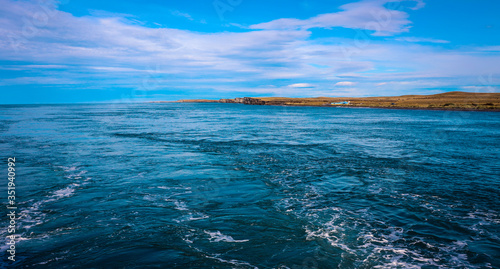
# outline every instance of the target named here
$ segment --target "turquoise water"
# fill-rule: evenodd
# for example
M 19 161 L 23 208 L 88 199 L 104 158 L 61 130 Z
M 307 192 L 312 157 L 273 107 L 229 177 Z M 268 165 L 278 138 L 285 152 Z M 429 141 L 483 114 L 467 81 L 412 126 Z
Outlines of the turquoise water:
M 45 268 L 139 268 L 155 266 L 168 268 L 500 268 L 500 163 L 500 112 L 462 112 L 306 107 L 251 106 L 235 104 L 173 104 L 119 104 L 0 106 L 1 162 L 6 179 L 7 157 L 16 157 L 16 200 L 18 204 L 18 235 L 22 238 L 16 245 L 16 262 L 12 265 Z M 2 203 L 6 203 L 7 179 L 0 186 Z M 7 236 L 7 216 L 3 213 L 1 235 Z M 11 264 L 3 254 L 3 265 Z M 4 254 L 8 246 L 1 243 Z

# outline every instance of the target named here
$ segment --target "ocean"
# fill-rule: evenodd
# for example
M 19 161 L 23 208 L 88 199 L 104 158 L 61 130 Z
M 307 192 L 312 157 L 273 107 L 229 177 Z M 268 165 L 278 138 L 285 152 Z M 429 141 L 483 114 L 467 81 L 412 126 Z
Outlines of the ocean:
M 1 243 L 3 267 L 44 268 L 425 268 L 500 268 L 500 112 L 435 111 L 398 109 L 256 106 L 235 104 L 171 103 L 128 103 L 122 104 L 0 105 L 1 200 L 8 207 L 8 158 L 15 158 L 15 180 L 16 232 L 8 232 L 9 211 L 5 206 L 0 232 L 5 241 Z M 9 236 L 16 235 L 15 261 L 9 260 Z

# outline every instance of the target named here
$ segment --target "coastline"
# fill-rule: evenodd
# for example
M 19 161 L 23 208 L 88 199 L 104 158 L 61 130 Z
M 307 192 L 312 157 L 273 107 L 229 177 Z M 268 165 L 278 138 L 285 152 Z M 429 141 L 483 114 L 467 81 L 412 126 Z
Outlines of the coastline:
M 480 109 L 460 108 L 437 108 L 409 107 L 385 107 L 379 106 L 381 107 L 375 106 L 347 106 L 344 108 L 373 108 L 382 109 L 403 110 L 421 110 L 442 111 L 459 111 L 480 112 L 500 112 L 500 108 L 490 109 Z
M 184 103 L 235 103 L 249 105 L 297 106 L 320 107 L 371 108 L 394 109 L 429 110 L 454 111 L 479 111 L 500 112 L 500 93 L 480 93 L 458 92 L 454 91 L 440 94 L 430 95 L 411 95 L 380 97 L 325 97 L 303 98 L 271 97 L 248 97 L 229 99 L 209 100 L 211 99 L 189 99 L 174 101 L 155 101 L 150 103 L 161 103 L 165 102 Z

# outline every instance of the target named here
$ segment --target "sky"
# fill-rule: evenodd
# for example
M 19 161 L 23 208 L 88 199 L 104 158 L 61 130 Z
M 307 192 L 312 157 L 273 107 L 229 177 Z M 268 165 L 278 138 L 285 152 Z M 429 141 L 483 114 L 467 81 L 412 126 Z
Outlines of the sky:
M 0 0 L 0 104 L 74 103 L 91 102 L 131 102 L 204 98 L 209 99 L 268 96 L 305 97 L 330 96 L 389 96 L 413 94 L 433 94 L 451 91 L 486 92 L 500 92 L 500 1 L 494 0 L 408 0 L 364 0 L 358 1 L 292 0 L 197 0 L 185 1 L 149 0 L 63 0 L 59 1 L 47 0 L 26 1 Z

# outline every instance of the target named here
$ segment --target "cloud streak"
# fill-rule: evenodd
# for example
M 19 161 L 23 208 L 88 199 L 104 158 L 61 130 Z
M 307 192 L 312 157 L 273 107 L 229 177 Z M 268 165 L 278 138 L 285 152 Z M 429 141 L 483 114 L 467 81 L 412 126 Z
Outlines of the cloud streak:
M 402 10 L 401 1 L 387 0 L 367 0 L 343 5 L 339 8 L 343 11 L 323 14 L 304 20 L 294 19 L 279 19 L 264 23 L 257 24 L 249 26 L 252 29 L 302 29 L 339 27 L 354 29 L 359 29 L 373 31 L 372 35 L 377 36 L 389 36 L 409 31 L 411 22 L 408 19 L 409 15 Z M 419 9 L 423 7 L 423 1 L 414 1 L 418 4 L 411 9 Z M 391 3 L 391 9 L 384 5 Z
M 450 43 L 450 41 L 438 39 L 426 38 L 408 37 L 404 37 L 400 38 L 395 39 L 398 41 L 416 43 L 432 43 L 445 44 Z
M 346 81 L 343 81 L 335 83 L 334 87 L 335 86 L 338 87 L 351 87 L 357 84 L 354 82 Z
M 293 84 L 287 86 L 289 87 L 294 88 L 314 88 L 315 86 L 315 85 L 307 83 L 297 83 Z

